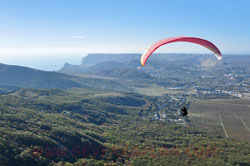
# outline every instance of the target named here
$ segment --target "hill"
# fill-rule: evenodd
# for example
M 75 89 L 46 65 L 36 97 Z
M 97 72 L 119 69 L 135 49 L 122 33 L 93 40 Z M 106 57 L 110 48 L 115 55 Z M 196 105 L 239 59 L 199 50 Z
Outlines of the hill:
M 66 63 L 65 64 L 60 70 L 60 72 L 67 73 L 82 73 L 91 75 L 95 75 L 111 77 L 118 78 L 132 78 L 138 76 L 136 73 L 133 77 L 131 70 L 132 70 L 137 73 L 138 73 L 137 68 L 140 67 L 139 58 L 140 58 L 140 54 L 88 54 L 88 56 L 84 57 L 80 65 L 73 65 Z M 127 69 L 128 73 L 125 73 Z M 140 73 L 142 73 L 141 70 Z M 143 74 L 146 75 L 146 73 Z
M 159 121 L 152 122 L 149 117 L 154 110 L 158 100 L 136 94 L 123 93 L 112 91 L 101 91 L 85 89 L 72 89 L 67 91 L 55 89 L 47 90 L 27 90 L 23 89 L 9 94 L 0 96 L 0 165 L 4 166 L 35 165 L 47 166 L 52 165 L 130 165 L 165 165 L 166 163 L 172 165 L 240 165 L 248 165 L 250 160 L 249 154 L 250 144 L 230 139 L 209 135 L 202 131 L 180 125 L 162 123 Z
M 5 89 L 9 89 L 6 86 L 12 86 L 28 88 L 40 88 L 44 89 L 49 88 L 55 88 L 68 89 L 74 87 L 81 87 L 81 84 L 77 82 L 72 80 L 73 78 L 74 77 L 63 74 L 54 72 L 48 72 L 34 69 L 26 67 L 10 65 L 0 64 L 0 82 L 3 86 L 5 83 Z
M 133 60 L 139 60 L 141 55 L 142 54 L 88 54 L 87 56 L 82 59 L 81 66 L 85 67 L 89 67 L 97 64 L 103 62 L 113 61 L 114 62 L 127 62 Z

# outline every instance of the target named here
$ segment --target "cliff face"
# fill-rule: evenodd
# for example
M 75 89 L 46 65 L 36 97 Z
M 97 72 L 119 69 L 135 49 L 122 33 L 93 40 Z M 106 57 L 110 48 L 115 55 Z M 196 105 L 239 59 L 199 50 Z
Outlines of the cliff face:
M 94 71 L 108 69 L 130 68 L 135 68 L 140 66 L 140 54 L 88 54 L 87 56 L 83 58 L 81 64 L 79 65 L 72 65 L 68 63 L 64 63 L 66 64 L 59 70 L 60 72 L 81 73 L 91 72 Z
M 84 57 L 82 60 L 81 66 L 86 66 L 86 67 L 95 65 L 102 62 L 112 61 L 117 62 L 128 62 L 135 59 L 137 60 L 141 60 L 140 59 L 141 54 L 88 54 L 88 56 Z

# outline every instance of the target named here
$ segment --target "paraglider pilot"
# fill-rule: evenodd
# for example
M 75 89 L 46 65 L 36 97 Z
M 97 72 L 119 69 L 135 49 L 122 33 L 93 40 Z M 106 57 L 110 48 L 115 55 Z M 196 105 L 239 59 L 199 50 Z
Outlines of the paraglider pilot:
M 185 106 L 181 108 L 181 112 L 182 116 L 187 116 L 188 115 L 187 108 Z

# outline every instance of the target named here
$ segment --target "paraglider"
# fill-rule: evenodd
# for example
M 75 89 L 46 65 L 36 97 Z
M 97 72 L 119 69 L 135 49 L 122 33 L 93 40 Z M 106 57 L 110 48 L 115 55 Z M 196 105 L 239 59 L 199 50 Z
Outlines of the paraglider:
M 175 42 L 188 42 L 198 44 L 208 49 L 213 52 L 217 59 L 220 60 L 222 59 L 222 56 L 220 50 L 212 43 L 211 42 L 204 39 L 193 37 L 170 37 L 172 38 L 167 38 L 159 41 L 150 46 L 142 55 L 141 58 L 141 65 L 144 66 L 147 60 L 156 49 L 166 44 L 172 43 Z M 178 115 L 183 117 L 188 115 L 188 112 L 186 106 L 184 106 L 178 111 Z
M 185 106 L 181 108 L 181 112 L 182 116 L 187 116 L 188 115 L 187 108 Z
M 207 48 L 213 52 L 218 60 L 221 60 L 222 58 L 222 56 L 220 50 L 212 43 L 204 39 L 193 37 L 170 37 L 172 38 L 167 38 L 159 41 L 150 46 L 143 54 L 141 57 L 141 65 L 144 67 L 146 62 L 149 57 L 155 50 L 163 45 L 175 42 L 188 42 L 198 44 L 203 46 Z
M 188 112 L 186 106 L 182 106 L 184 107 L 180 107 L 182 108 L 178 110 L 177 113 L 178 116 L 182 116 L 183 117 L 188 115 Z

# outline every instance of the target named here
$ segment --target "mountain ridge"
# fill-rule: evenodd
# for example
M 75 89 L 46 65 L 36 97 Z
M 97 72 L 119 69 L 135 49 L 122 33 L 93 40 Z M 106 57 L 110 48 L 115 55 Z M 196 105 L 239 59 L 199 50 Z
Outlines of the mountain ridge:
M 8 65 L 0 63 L 0 81 L 2 85 L 5 84 L 5 85 L 16 86 L 24 88 L 39 88 L 43 89 L 52 88 L 57 88 L 68 89 L 74 87 L 81 87 L 81 84 L 72 80 L 72 76 L 66 75 L 61 73 L 45 71 L 34 69 L 27 67 L 20 66 L 14 65 Z

